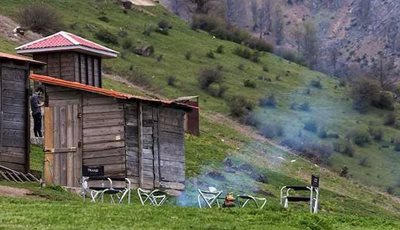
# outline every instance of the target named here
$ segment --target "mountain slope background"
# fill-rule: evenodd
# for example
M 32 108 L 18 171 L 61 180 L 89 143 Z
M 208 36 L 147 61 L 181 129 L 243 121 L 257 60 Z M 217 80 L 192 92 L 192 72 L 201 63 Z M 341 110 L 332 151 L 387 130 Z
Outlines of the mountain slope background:
M 270 53 L 262 53 L 258 64 L 238 56 L 233 52 L 241 45 L 214 38 L 205 32 L 191 30 L 189 25 L 162 7 L 136 7 L 126 11 L 118 1 L 38 1 L 47 3 L 59 12 L 65 25 L 64 29 L 108 46 L 121 52 L 120 58 L 105 61 L 104 68 L 109 77 L 105 81 L 105 86 L 115 90 L 174 98 L 184 95 L 200 95 L 201 115 L 201 137 L 186 136 L 187 192 L 175 202 L 181 205 L 192 205 L 195 201 L 195 188 L 213 185 L 228 191 L 251 193 L 269 197 L 268 211 L 280 223 L 287 213 L 279 208 L 278 198 L 279 188 L 284 185 L 309 183 L 311 173 L 321 174 L 322 186 L 321 215 L 301 224 L 303 217 L 298 213 L 308 210 L 304 205 L 289 210 L 294 212 L 290 226 L 297 227 L 309 227 L 317 225 L 321 228 L 350 228 L 354 225 L 372 228 L 382 226 L 389 229 L 398 226 L 399 199 L 389 194 L 399 194 L 399 158 L 393 142 L 400 134 L 396 126 L 383 126 L 384 118 L 393 112 L 370 107 L 366 115 L 353 110 L 349 86 L 341 86 L 340 81 L 283 59 Z M 267 139 L 257 134 L 257 129 L 240 125 L 230 117 L 230 100 L 238 94 L 255 104 L 262 98 L 273 95 L 276 99 L 276 107 L 254 107 L 253 114 L 260 123 L 257 128 L 279 123 L 283 134 Z M 360 129 L 368 133 L 369 126 L 382 129 L 385 136 L 379 141 L 372 140 L 364 146 L 353 145 L 356 153 L 351 157 L 334 152 L 331 147 L 337 141 L 346 139 L 346 134 L 353 129 Z M 316 146 L 327 146 L 329 154 L 318 166 L 287 148 L 277 145 L 288 139 L 310 143 Z M 219 85 L 212 85 L 209 90 L 201 90 L 198 81 L 199 72 L 207 68 L 217 69 L 223 74 L 222 84 L 228 88 L 222 97 L 214 96 L 213 90 L 218 90 Z M 27 6 L 27 1 L 6 1 L 0 5 L 0 14 L 16 20 L 19 10 Z M 321 138 L 315 133 L 305 130 L 304 125 L 310 120 L 318 120 L 318 127 L 324 127 L 332 137 Z M 19 42 L 2 35 L 0 42 L 2 51 L 12 52 Z M 172 26 L 167 35 L 155 32 L 147 33 L 148 28 L 157 28 L 161 20 L 166 20 Z M 133 48 L 145 47 L 154 46 L 155 53 L 148 58 L 132 53 Z M 11 210 L 17 211 L 24 201 L 1 199 L 4 205 L 10 203 Z M 310 105 L 306 111 L 291 108 L 293 103 Z M 103 39 L 104 30 L 116 37 L 116 42 Z M 348 169 L 348 179 L 338 176 L 345 165 Z M 47 209 L 49 204 L 31 201 L 33 205 Z M 66 200 L 61 205 L 73 208 L 77 205 Z M 218 211 L 218 218 L 225 218 L 230 215 Z M 12 212 L 3 223 L 12 223 Z M 246 81 L 254 83 L 254 87 L 243 87 Z M 215 52 L 222 44 L 223 52 Z M 214 54 L 214 59 L 208 55 L 211 50 Z M 172 76 L 175 84 L 168 84 Z M 131 83 L 137 84 L 142 87 L 132 87 Z M 184 217 L 185 210 L 178 209 Z M 192 58 L 186 58 L 189 51 Z M 127 81 L 115 81 L 120 78 Z M 314 87 L 317 81 L 320 86 Z M 119 210 L 124 213 L 130 210 Z
M 241 0 L 234 1 L 226 0 L 212 0 L 208 2 L 218 2 L 218 5 L 225 5 L 225 17 L 228 21 L 270 41 L 276 43 L 282 49 L 302 52 L 299 48 L 300 33 L 306 23 L 312 23 L 316 30 L 318 41 L 318 63 L 314 68 L 333 75 L 354 77 L 354 75 L 368 74 L 376 75 L 381 62 L 393 62 L 396 67 L 399 63 L 400 33 L 398 21 L 400 4 L 396 1 L 390 0 L 385 1 L 375 0 L 323 0 L 319 1 L 305 0 L 292 0 L 268 1 L 253 0 L 249 1 Z M 161 2 L 174 12 L 187 20 L 191 19 L 193 5 L 187 0 L 162 0 Z M 384 71 L 394 82 L 398 82 L 398 68 L 391 68 Z M 277 23 L 281 24 L 277 28 Z

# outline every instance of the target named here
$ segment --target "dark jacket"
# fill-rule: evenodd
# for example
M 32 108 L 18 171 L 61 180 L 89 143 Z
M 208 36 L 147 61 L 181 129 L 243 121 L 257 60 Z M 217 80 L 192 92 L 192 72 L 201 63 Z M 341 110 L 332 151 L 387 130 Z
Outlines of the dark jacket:
M 41 109 L 39 97 L 37 94 L 34 94 L 31 98 L 30 103 L 31 101 L 31 105 L 32 115 L 42 114 L 41 113 Z

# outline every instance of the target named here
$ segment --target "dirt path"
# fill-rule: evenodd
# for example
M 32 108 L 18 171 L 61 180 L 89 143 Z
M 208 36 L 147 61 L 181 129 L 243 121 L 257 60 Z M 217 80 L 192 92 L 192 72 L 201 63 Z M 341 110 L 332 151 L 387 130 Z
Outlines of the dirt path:
M 156 5 L 154 1 L 152 0 L 130 0 L 134 5 L 143 6 L 154 6 Z
M 10 187 L 6 186 L 1 186 L 0 184 L 0 196 L 18 197 L 32 197 L 32 193 L 30 190 L 21 188 Z

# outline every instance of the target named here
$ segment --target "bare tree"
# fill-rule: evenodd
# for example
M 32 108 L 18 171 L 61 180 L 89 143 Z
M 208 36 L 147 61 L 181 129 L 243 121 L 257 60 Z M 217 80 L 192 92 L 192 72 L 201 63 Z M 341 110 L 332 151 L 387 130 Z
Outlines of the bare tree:
M 384 56 L 383 52 L 379 52 L 377 58 L 374 62 L 372 68 L 372 74 L 379 82 L 381 87 L 386 90 L 392 90 L 399 80 L 398 79 L 399 72 L 398 72 L 394 57 L 392 56 Z
M 258 5 L 257 1 L 251 1 L 251 9 L 253 22 L 253 26 L 252 28 L 253 32 L 257 31 L 259 23 L 258 20 L 259 19 L 258 14 Z
M 281 45 L 281 44 L 284 39 L 284 23 L 283 19 L 282 10 L 279 6 L 276 6 L 275 10 L 274 25 L 274 29 L 275 41 L 277 45 Z
M 271 19 L 272 5 L 270 1 L 271 0 L 263 0 L 259 10 L 258 16 L 259 28 L 260 36 L 258 37 L 262 38 L 266 31 L 271 31 L 272 29 L 272 21 Z
M 331 70 L 332 70 L 331 74 L 334 75 L 336 74 L 337 70 L 337 65 L 338 59 L 340 55 L 340 52 L 339 47 L 336 43 L 329 48 L 328 53 L 329 63 L 332 68 Z
M 318 57 L 319 47 L 317 33 L 314 23 L 311 21 L 306 21 L 304 24 L 304 32 L 303 37 L 302 52 L 308 66 L 313 69 L 317 66 L 318 62 Z
M 370 19 L 371 5 L 371 0 L 360 0 L 358 5 L 359 19 L 360 19 L 362 24 L 365 25 L 367 25 Z

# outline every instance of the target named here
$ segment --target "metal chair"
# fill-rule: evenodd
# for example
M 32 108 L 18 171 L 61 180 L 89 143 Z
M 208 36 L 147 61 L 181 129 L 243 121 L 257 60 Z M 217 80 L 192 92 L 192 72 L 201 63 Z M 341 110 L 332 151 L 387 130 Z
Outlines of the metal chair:
M 115 197 L 116 199 L 119 204 L 123 202 L 124 199 L 127 195 L 127 200 L 128 204 L 130 204 L 131 190 L 131 183 L 129 179 L 127 178 L 124 179 L 125 185 L 124 187 L 117 187 L 117 188 L 113 186 L 113 182 L 111 178 L 107 178 L 107 179 L 109 182 L 109 187 L 103 190 L 100 195 L 102 202 L 104 202 L 104 195 L 108 195 L 110 197 L 111 203 L 116 203 L 115 201 Z
M 140 188 L 137 189 L 138 195 L 142 205 L 145 205 L 147 201 L 152 205 L 157 207 L 163 205 L 167 199 L 167 195 L 166 193 L 162 191 L 157 189 L 152 191 Z
M 319 177 L 312 175 L 312 179 L 311 186 L 285 186 L 281 188 L 281 192 L 280 194 L 281 202 L 280 200 L 281 205 L 285 208 L 288 208 L 289 202 L 309 202 L 310 210 L 311 213 L 315 214 L 318 212 L 319 194 Z M 296 196 L 291 194 L 292 191 L 305 191 L 309 192 L 309 196 Z
M 207 191 L 198 189 L 198 203 L 200 208 L 202 208 L 201 201 L 202 199 L 208 208 L 212 208 L 212 206 L 215 202 L 219 208 L 220 206 L 219 202 L 218 200 L 223 191 L 219 191 L 215 188 L 213 187 L 209 187 Z
M 254 202 L 254 203 L 258 209 L 263 209 L 263 208 L 266 204 L 267 203 L 267 199 L 265 198 L 260 198 L 249 195 L 243 194 L 245 195 L 238 195 L 237 197 L 237 201 L 239 205 L 239 207 L 244 208 L 250 201 Z M 241 201 L 244 200 L 243 202 Z

